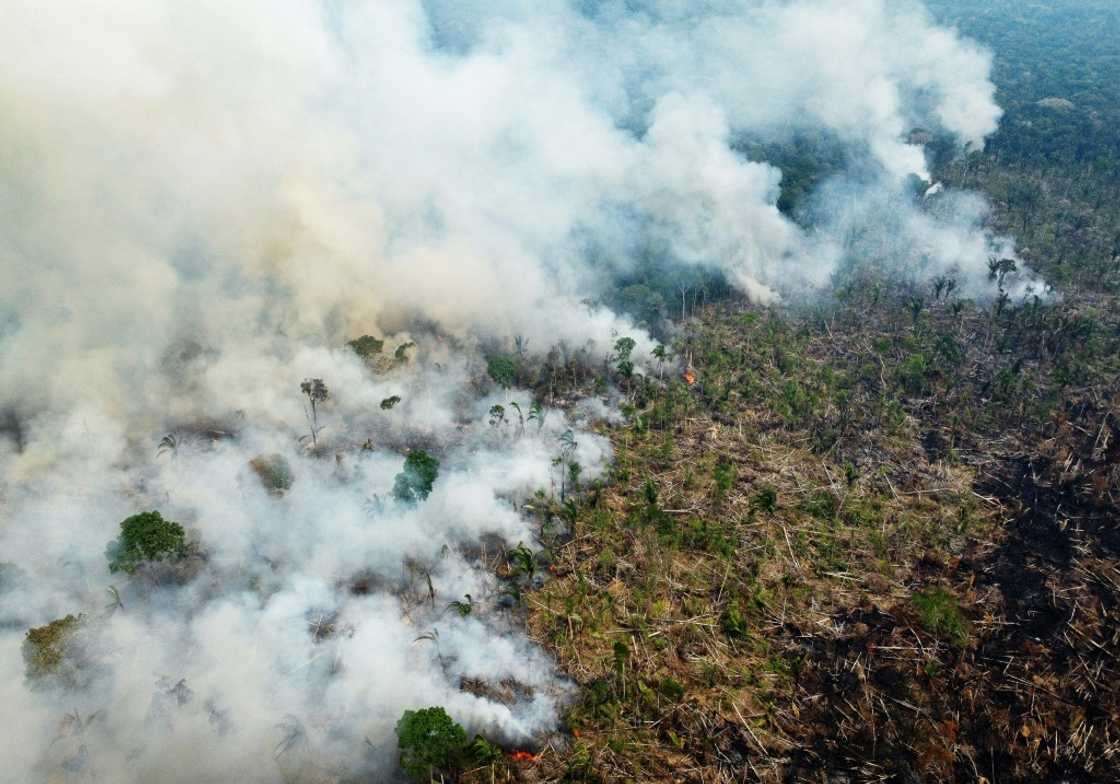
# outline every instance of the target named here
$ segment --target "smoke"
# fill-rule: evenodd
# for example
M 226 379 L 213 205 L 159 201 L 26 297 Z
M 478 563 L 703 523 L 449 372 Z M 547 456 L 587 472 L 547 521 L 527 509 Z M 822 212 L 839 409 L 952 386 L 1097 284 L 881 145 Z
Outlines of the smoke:
M 76 781 L 316 781 L 393 768 L 393 724 L 404 709 L 442 704 L 470 730 L 522 744 L 554 727 L 568 688 L 505 611 L 478 548 L 535 544 L 539 533 L 522 506 L 536 491 L 555 492 L 561 435 L 575 428 L 571 454 L 589 481 L 604 474 L 610 447 L 557 409 L 521 431 L 487 425 L 487 411 L 512 396 L 479 391 L 482 349 L 519 337 L 532 355 L 561 344 L 600 362 L 620 335 L 635 337 L 639 365 L 653 344 L 628 318 L 593 304 L 655 256 L 676 268 L 715 271 L 758 302 L 821 289 L 855 252 L 921 277 L 952 273 L 983 294 L 990 255 L 1014 256 L 1011 242 L 988 235 L 980 197 L 948 193 L 929 203 L 906 195 L 906 176 L 928 177 L 923 149 L 908 141 L 911 128 L 935 129 L 976 147 L 998 124 L 986 52 L 931 22 L 919 5 L 881 0 L 703 1 L 250 0 L 229 2 L 7 0 L 0 35 L 0 406 L 13 424 L 0 439 L 0 712 L 6 720 L 0 780 L 23 783 L 65 773 Z M 828 133 L 848 148 L 854 168 L 816 195 L 813 224 L 796 224 L 777 210 L 782 172 L 733 151 L 737 136 L 780 141 L 806 130 Z M 205 555 L 187 576 L 158 585 L 108 574 L 104 552 L 124 517 L 154 507 L 184 524 Z M 82 611 L 86 685 L 66 692 L 30 688 L 19 652 L 26 628 Z M 387 500 L 408 446 L 434 450 L 443 464 L 431 497 L 414 508 Z M 301 379 L 325 378 L 332 394 L 323 411 L 324 460 L 309 453 Z M 412 359 L 372 373 L 344 343 L 364 333 L 386 338 L 388 352 L 413 341 Z M 246 464 L 261 454 L 282 454 L 295 477 L 284 496 L 269 495 Z M 505 697 L 461 688 L 464 681 L 516 684 Z M 469 593 L 479 608 L 464 618 L 444 607 Z M 155 442 L 172 430 L 179 447 L 157 456 Z M 593 400 L 574 410 L 614 416 Z

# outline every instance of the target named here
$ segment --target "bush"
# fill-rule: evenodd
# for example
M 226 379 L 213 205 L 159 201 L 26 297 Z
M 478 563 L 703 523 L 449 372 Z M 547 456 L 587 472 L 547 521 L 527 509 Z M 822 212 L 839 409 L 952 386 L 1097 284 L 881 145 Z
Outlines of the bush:
M 734 465 L 725 457 L 721 457 L 717 462 L 713 470 L 713 478 L 715 485 L 715 496 L 717 500 L 721 500 L 725 497 L 732 487 L 736 479 L 736 470 Z
M 491 379 L 504 388 L 508 388 L 514 385 L 516 381 L 518 370 L 518 366 L 516 360 L 510 356 L 500 355 L 492 358 L 488 361 L 487 372 Z
M 57 675 L 65 681 L 73 680 L 64 665 L 70 657 L 73 638 L 83 620 L 82 616 L 67 615 L 44 626 L 32 628 L 27 632 L 22 651 L 28 677 L 35 680 Z
M 393 489 L 393 494 L 396 499 L 404 503 L 418 503 L 424 500 L 429 496 L 439 471 L 439 461 L 423 450 L 418 449 L 409 454 L 405 462 L 404 470 L 396 476 Z
M 728 638 L 740 640 L 747 639 L 749 634 L 748 619 L 742 612 L 738 600 L 732 598 L 728 603 L 726 609 L 721 618 L 721 625 Z
M 912 395 L 924 395 L 928 390 L 928 382 L 931 370 L 926 358 L 922 353 L 916 353 L 909 356 L 899 365 L 897 373 L 899 383 L 906 392 Z
M 184 529 L 178 523 L 165 520 L 157 510 L 134 515 L 121 522 L 121 536 L 109 544 L 106 553 L 109 563 L 110 572 L 132 574 L 144 563 L 156 561 L 178 561 L 185 557 L 187 553 Z
M 771 485 L 767 484 L 761 485 L 752 498 L 752 508 L 760 510 L 768 514 L 772 514 L 777 510 L 778 504 L 778 496 L 777 489 Z
M 381 401 L 380 408 L 385 411 L 392 410 L 395 406 L 401 402 L 402 398 L 396 394 Z
M 451 719 L 442 707 L 432 707 L 417 711 L 406 711 L 396 725 L 401 768 L 411 778 L 417 781 L 428 781 L 444 773 L 451 773 L 458 767 L 467 746 L 467 738 L 465 730 Z
M 362 359 L 367 361 L 377 355 L 381 354 L 384 347 L 384 341 L 380 340 L 368 335 L 366 335 L 348 343 L 349 347 Z
M 294 477 L 290 465 L 286 458 L 280 454 L 270 454 L 268 455 L 260 455 L 249 462 L 250 468 L 256 473 L 265 489 L 275 495 L 281 495 L 292 487 Z
M 924 628 L 930 633 L 947 638 L 954 645 L 962 647 L 967 643 L 969 634 L 968 623 L 959 608 L 955 596 L 944 588 L 937 587 L 916 593 L 912 600 Z
M 836 518 L 840 507 L 839 499 L 832 493 L 826 490 L 818 490 L 804 504 L 805 511 L 814 517 L 830 522 Z

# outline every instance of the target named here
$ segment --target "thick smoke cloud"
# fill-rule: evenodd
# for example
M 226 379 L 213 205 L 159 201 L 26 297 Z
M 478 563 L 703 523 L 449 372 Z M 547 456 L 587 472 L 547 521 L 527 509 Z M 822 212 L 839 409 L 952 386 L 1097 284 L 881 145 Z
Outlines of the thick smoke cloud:
M 978 146 L 999 122 L 985 52 L 930 22 L 919 6 L 882 0 L 542 2 L 421 0 L 194 0 L 6 0 L 0 40 L 0 406 L 11 425 L 0 440 L 0 554 L 0 695 L 6 734 L 0 741 L 0 780 L 215 782 L 333 781 L 345 773 L 392 770 L 393 724 L 403 709 L 441 703 L 471 730 L 518 744 L 552 728 L 568 687 L 496 606 L 496 583 L 470 554 L 483 543 L 533 544 L 536 534 L 520 505 L 537 490 L 554 488 L 559 436 L 574 426 L 585 478 L 600 477 L 610 459 L 608 445 L 557 409 L 520 437 L 486 425 L 487 410 L 510 396 L 478 397 L 479 348 L 520 335 L 541 353 L 559 342 L 601 360 L 619 334 L 652 343 L 625 318 L 592 304 L 619 277 L 641 267 L 651 247 L 678 266 L 716 270 L 758 302 L 821 289 L 853 250 L 849 237 L 862 231 L 885 263 L 904 263 L 916 276 L 951 273 L 983 292 L 990 254 L 1013 255 L 1011 242 L 986 235 L 979 198 L 950 194 L 937 209 L 904 196 L 907 174 L 926 175 L 923 150 L 906 139 L 918 125 Z M 776 209 L 782 172 L 733 151 L 737 134 L 778 141 L 801 130 L 823 130 L 849 147 L 860 177 L 839 179 L 819 195 L 818 224 L 799 227 Z M 153 507 L 184 523 L 207 555 L 189 582 L 160 587 L 108 574 L 104 550 L 124 516 Z M 83 611 L 90 683 L 77 693 L 30 689 L 19 650 L 26 628 Z M 407 445 L 436 448 L 445 466 L 431 498 L 413 509 L 385 501 Z M 322 438 L 339 460 L 312 458 L 297 440 L 306 430 L 298 384 L 305 377 L 324 377 L 332 389 Z M 364 333 L 417 344 L 414 360 L 374 375 L 343 344 Z M 297 478 L 283 499 L 267 495 L 245 466 L 252 457 L 285 454 Z M 505 701 L 461 690 L 462 679 L 520 684 Z M 440 605 L 471 593 L 480 611 L 462 619 Z M 156 457 L 153 444 L 169 430 L 181 437 L 175 454 Z M 425 602 L 422 570 L 430 576 L 440 603 Z M 313 627 L 327 617 L 337 633 L 320 640 Z M 355 596 L 345 586 L 363 574 L 370 590 Z M 403 401 L 389 413 L 378 404 L 393 394 Z

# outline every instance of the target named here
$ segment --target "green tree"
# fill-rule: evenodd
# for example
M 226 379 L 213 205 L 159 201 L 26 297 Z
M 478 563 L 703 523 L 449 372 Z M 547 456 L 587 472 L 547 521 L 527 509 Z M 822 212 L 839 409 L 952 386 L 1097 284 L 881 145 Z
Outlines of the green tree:
M 176 522 L 165 520 L 158 511 L 137 514 L 126 519 L 120 523 L 121 532 L 119 538 L 111 542 L 106 551 L 110 572 L 132 574 L 145 562 L 182 560 L 187 554 L 184 528 Z
M 614 348 L 617 355 L 617 362 L 616 369 L 623 378 L 629 379 L 633 376 L 634 366 L 631 356 L 633 351 L 636 346 L 636 342 L 631 337 L 624 337 L 617 340 Z
M 406 459 L 403 471 L 395 476 L 393 494 L 396 499 L 404 503 L 418 503 L 428 498 L 439 471 L 440 461 L 421 449 L 417 449 L 410 453 Z
M 430 781 L 441 775 L 454 773 L 463 757 L 467 742 L 466 731 L 453 720 L 442 707 L 431 707 L 416 711 L 406 711 L 396 725 L 401 768 L 414 781 Z
M 664 344 L 659 344 L 652 350 L 652 356 L 657 360 L 658 372 L 659 381 L 662 378 L 664 365 L 668 357 L 668 352 Z
M 508 388 L 515 385 L 518 371 L 518 365 L 515 359 L 509 356 L 503 355 L 499 355 L 489 359 L 487 367 L 487 372 L 491 379 L 504 388 Z
M 415 343 L 411 342 L 407 342 L 399 346 L 398 346 L 394 353 L 394 359 L 400 363 L 406 362 L 408 358 L 407 352 L 411 349 L 415 347 Z
M 384 346 L 384 341 L 380 340 L 368 335 L 365 335 L 348 343 L 349 347 L 362 359 L 367 361 L 382 353 Z

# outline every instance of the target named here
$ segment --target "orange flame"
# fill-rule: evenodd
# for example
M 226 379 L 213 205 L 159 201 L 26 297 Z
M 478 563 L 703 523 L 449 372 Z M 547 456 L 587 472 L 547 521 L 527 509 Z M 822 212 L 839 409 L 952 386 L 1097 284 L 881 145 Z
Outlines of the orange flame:
M 697 378 L 694 372 L 689 370 L 683 374 L 683 378 L 686 383 L 690 386 L 695 385 Z
M 529 752 L 523 751 L 516 751 L 509 755 L 511 760 L 517 762 L 537 762 L 541 759 L 541 755 L 535 755 Z

